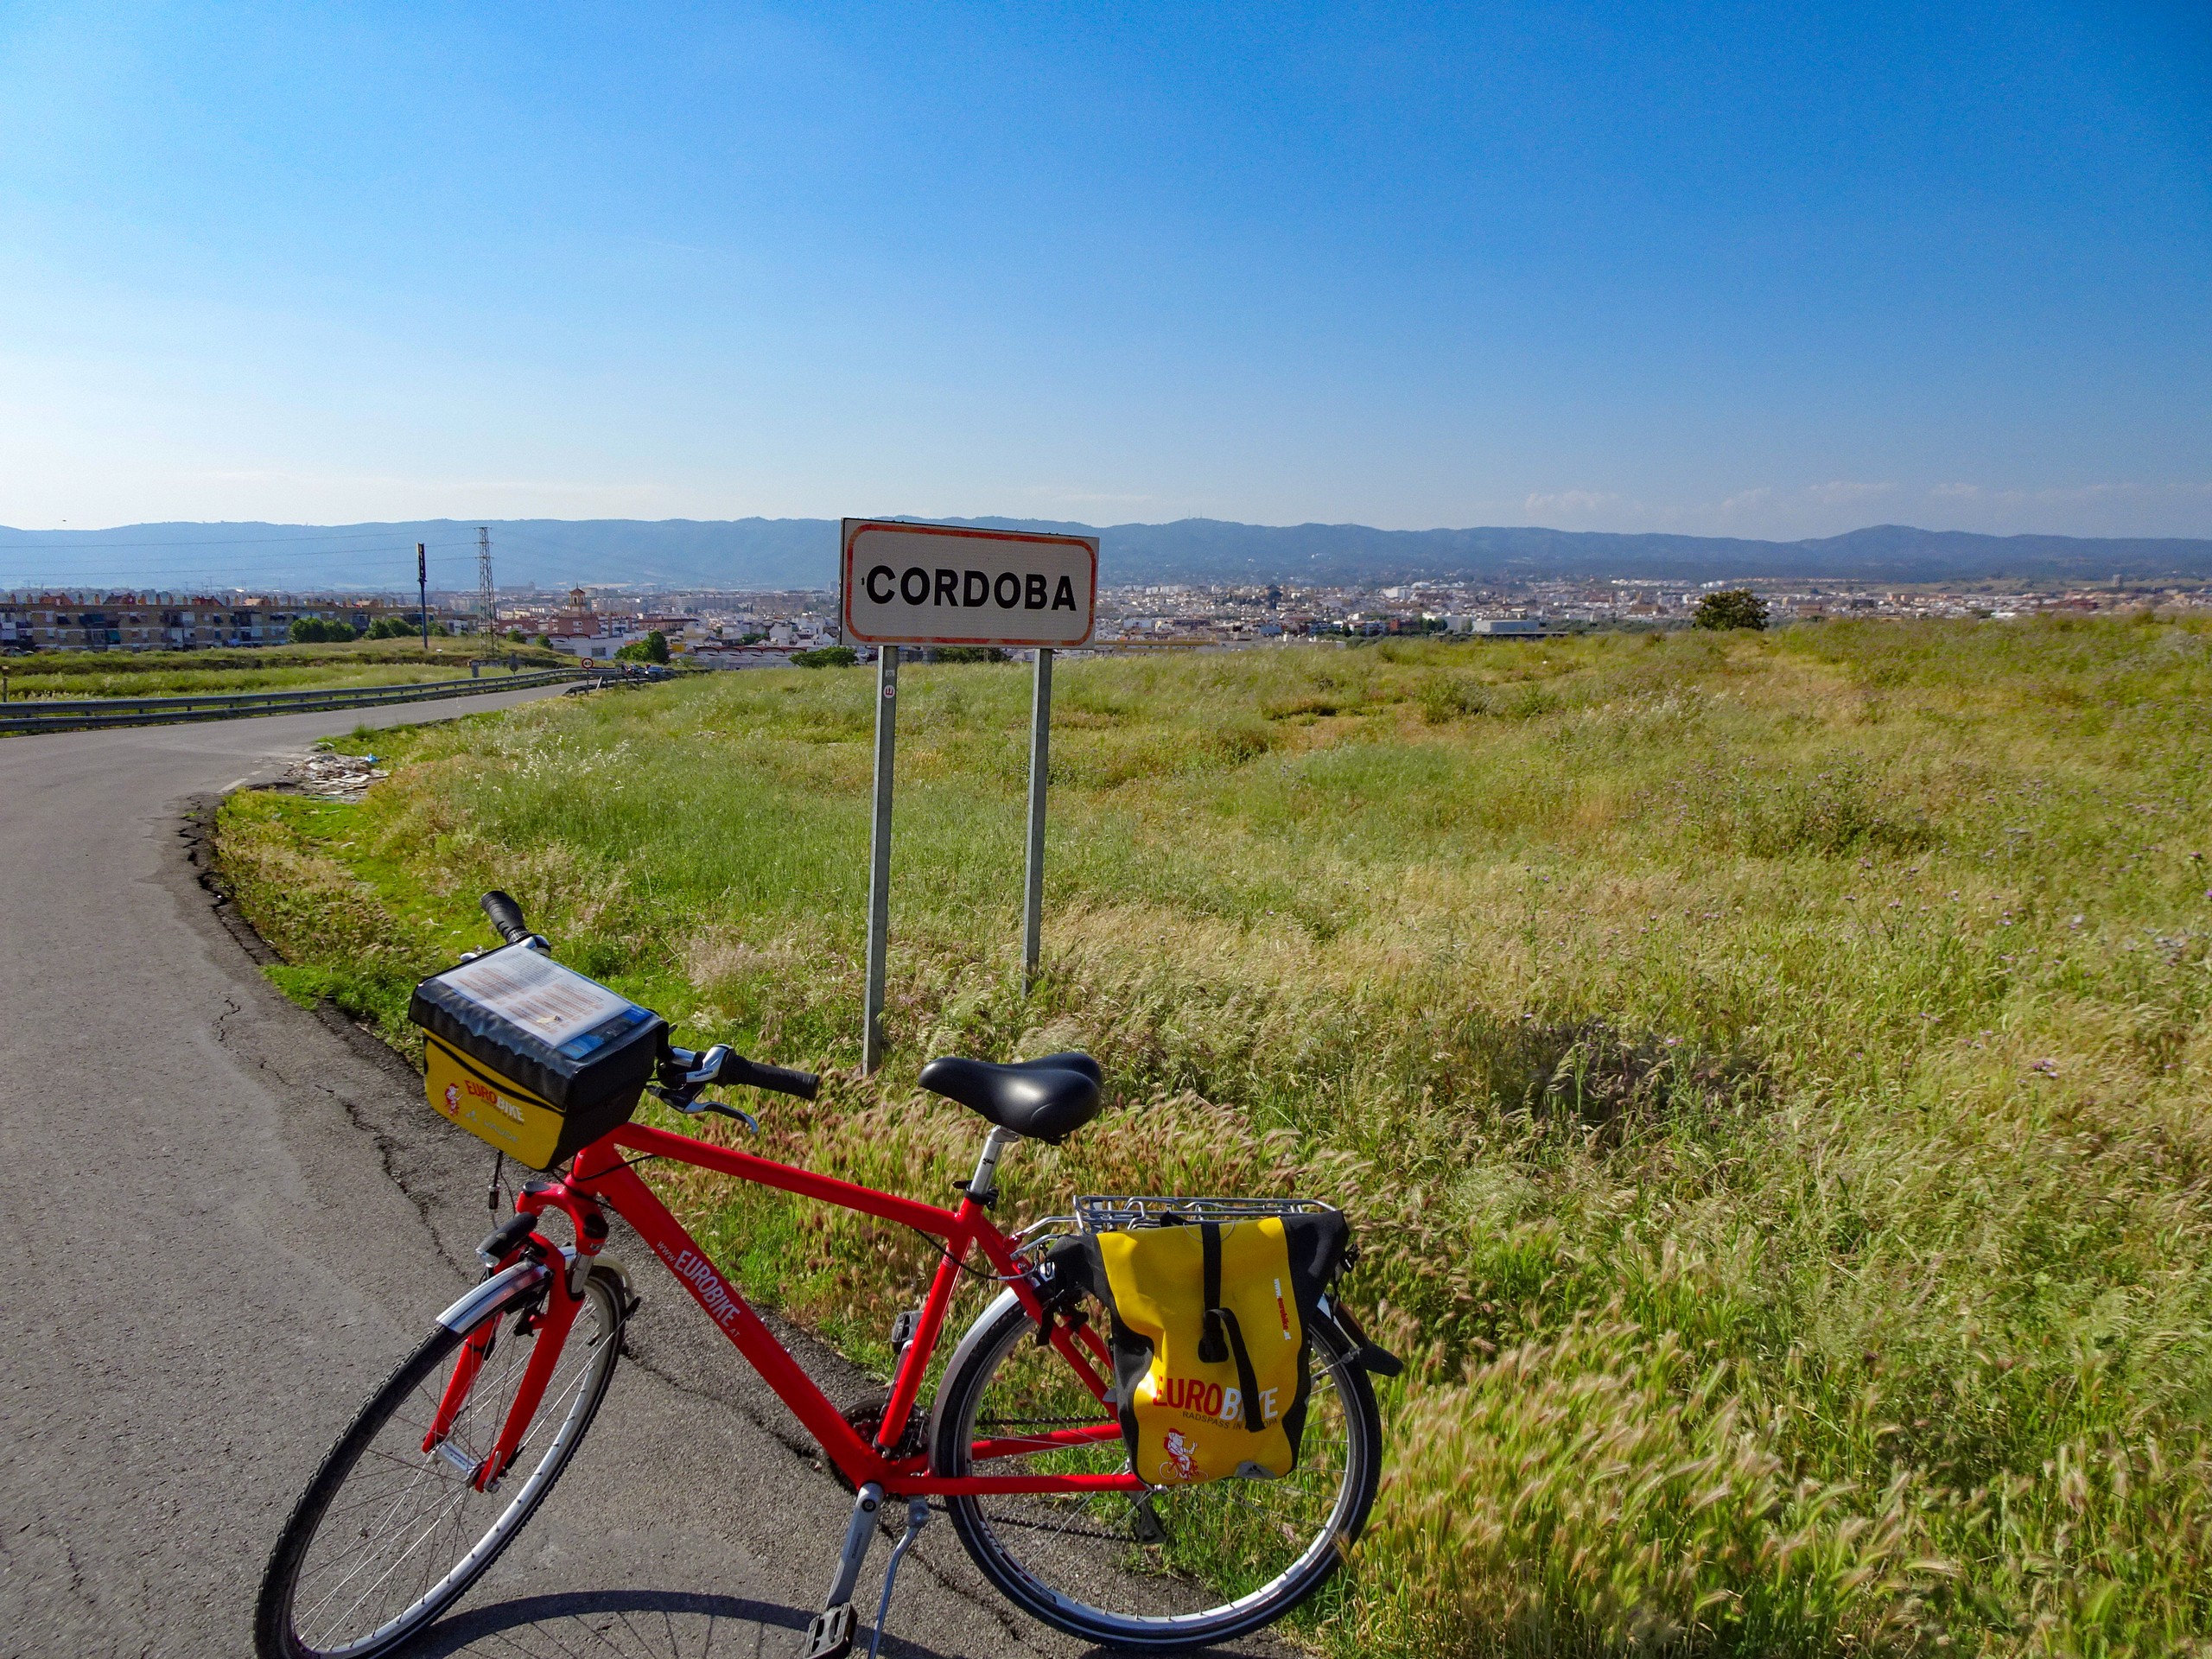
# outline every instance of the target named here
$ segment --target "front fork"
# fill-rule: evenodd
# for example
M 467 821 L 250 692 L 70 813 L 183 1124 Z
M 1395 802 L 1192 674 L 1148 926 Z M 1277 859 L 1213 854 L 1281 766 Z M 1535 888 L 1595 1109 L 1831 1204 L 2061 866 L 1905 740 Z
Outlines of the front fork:
M 515 1334 L 520 1334 L 525 1320 L 535 1340 L 517 1392 L 491 1452 L 472 1466 L 470 1483 L 477 1491 L 491 1491 L 516 1459 L 544 1395 L 579 1309 L 592 1262 L 607 1236 L 607 1227 L 597 1203 L 560 1180 L 530 1183 L 516 1198 L 517 1211 L 542 1221 L 544 1211 L 556 1208 L 569 1218 L 576 1243 L 571 1250 L 557 1246 L 534 1226 L 527 1240 L 489 1266 L 495 1273 L 527 1256 L 557 1265 L 549 1276 L 543 1304 L 518 1320 Z M 493 1316 L 465 1340 L 422 1446 L 426 1453 L 444 1449 L 497 1339 L 499 1319 Z

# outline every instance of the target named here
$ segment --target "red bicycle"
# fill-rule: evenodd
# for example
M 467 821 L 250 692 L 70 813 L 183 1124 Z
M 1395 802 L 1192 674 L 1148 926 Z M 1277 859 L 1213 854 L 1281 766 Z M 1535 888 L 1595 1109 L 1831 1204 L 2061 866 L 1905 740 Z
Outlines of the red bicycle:
M 1101 1074 L 1090 1057 L 1065 1052 L 1012 1065 L 940 1058 L 922 1070 L 922 1084 L 973 1109 L 989 1124 L 973 1176 L 950 1211 L 639 1123 L 625 1123 L 518 1194 L 515 1214 L 484 1242 L 485 1281 L 441 1313 L 429 1337 L 372 1395 L 321 1465 L 278 1537 L 261 1588 L 255 1631 L 261 1659 L 365 1659 L 396 1649 L 454 1602 L 513 1541 L 575 1454 L 607 1391 L 638 1299 L 621 1268 L 603 1254 L 611 1210 L 639 1236 L 810 1433 L 857 1497 L 823 1609 L 807 1630 L 804 1659 L 836 1659 L 854 1645 L 854 1596 L 883 1503 L 903 1500 L 908 1520 L 887 1565 L 874 1636 L 879 1643 L 899 1564 L 939 1499 L 976 1567 L 1019 1607 L 1061 1630 L 1116 1648 L 1165 1652 L 1232 1639 L 1275 1620 L 1316 1592 L 1345 1557 L 1369 1516 L 1379 1474 L 1382 1431 L 1366 1367 L 1375 1354 L 1340 1307 L 1313 1321 L 1314 1383 L 1298 1465 L 1290 1476 L 1156 1489 L 1132 1473 L 1122 1436 L 1103 1311 L 1053 1253 L 1079 1244 L 1072 1214 L 1005 1233 L 990 1218 L 1001 1159 L 1024 1137 L 1059 1142 L 1097 1115 Z M 649 1158 L 680 1161 L 901 1224 L 944 1243 L 925 1303 L 893 1329 L 896 1370 L 887 1395 L 840 1410 L 635 1172 Z M 751 1116 L 699 1096 L 714 1084 L 745 1084 L 811 1099 L 817 1077 L 747 1060 L 720 1045 L 700 1053 L 677 1049 L 655 1094 L 680 1113 Z M 955 1347 L 925 1416 L 920 1397 L 963 1274 L 982 1274 L 1002 1287 Z M 531 937 L 511 906 L 493 917 L 512 944 Z

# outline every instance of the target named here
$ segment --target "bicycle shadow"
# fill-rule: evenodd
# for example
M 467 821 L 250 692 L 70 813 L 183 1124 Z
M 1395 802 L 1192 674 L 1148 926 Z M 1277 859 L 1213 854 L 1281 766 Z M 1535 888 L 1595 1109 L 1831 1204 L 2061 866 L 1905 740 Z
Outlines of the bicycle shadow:
M 705 1659 L 705 1656 L 748 1653 L 780 1656 L 794 1651 L 812 1616 L 811 1611 L 732 1595 L 651 1589 L 581 1591 L 523 1597 L 469 1610 L 437 1624 L 403 1650 L 406 1659 L 457 1659 L 467 1656 L 501 1656 L 503 1659 L 581 1659 L 581 1656 L 620 1656 L 620 1659 Z M 881 1652 L 897 1659 L 965 1659 L 902 1638 L 894 1629 L 886 1629 Z M 868 1634 L 862 1630 L 855 1651 L 865 1654 Z
M 402 1650 L 406 1659 L 467 1659 L 470 1656 L 501 1656 L 503 1659 L 582 1659 L 598 1655 L 620 1656 L 620 1659 L 698 1659 L 747 1653 L 780 1659 L 792 1651 L 813 1616 L 808 1610 L 737 1596 L 669 1590 L 598 1590 L 527 1596 L 473 1609 L 442 1622 Z M 965 1659 L 906 1638 L 887 1628 L 881 1651 L 886 1659 Z M 1251 1645 L 1197 1649 L 1189 1659 L 1240 1659 L 1256 1651 Z M 1093 1647 L 1084 1650 L 1083 1659 L 1123 1659 L 1125 1649 Z M 855 1654 L 866 1654 L 868 1630 L 858 1631 Z

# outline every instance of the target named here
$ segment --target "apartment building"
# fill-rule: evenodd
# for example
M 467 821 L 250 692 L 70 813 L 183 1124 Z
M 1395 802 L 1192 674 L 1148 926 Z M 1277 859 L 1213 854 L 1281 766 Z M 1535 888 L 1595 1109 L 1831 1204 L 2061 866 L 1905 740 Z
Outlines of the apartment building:
M 388 602 L 315 601 L 260 597 L 219 598 L 212 595 L 50 591 L 0 594 L 0 651 L 70 650 L 143 651 L 252 647 L 285 643 L 293 622 L 304 617 L 338 620 L 363 630 L 377 617 L 396 610 Z

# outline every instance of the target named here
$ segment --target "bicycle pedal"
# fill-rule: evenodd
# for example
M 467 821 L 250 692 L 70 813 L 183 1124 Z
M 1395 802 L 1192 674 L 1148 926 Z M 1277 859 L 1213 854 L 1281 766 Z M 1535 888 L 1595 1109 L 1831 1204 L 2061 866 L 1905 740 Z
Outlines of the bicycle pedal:
M 903 1310 L 895 1317 L 891 1335 L 894 1364 L 899 1360 L 919 1328 L 922 1314 L 919 1309 Z
M 851 1604 L 846 1603 L 827 1609 L 817 1615 L 808 1626 L 800 1659 L 849 1659 L 855 1640 L 855 1619 Z

